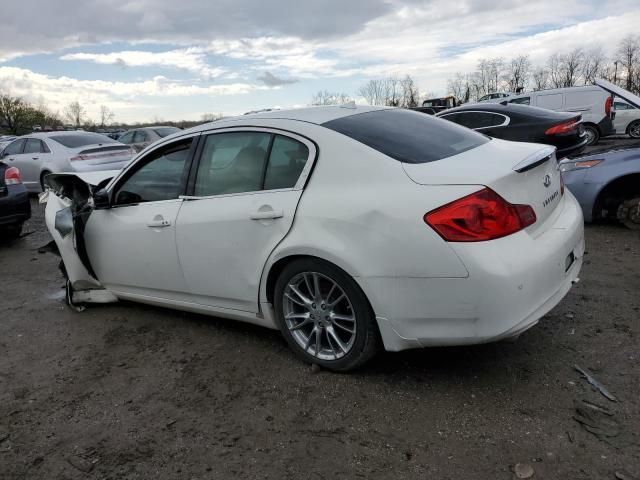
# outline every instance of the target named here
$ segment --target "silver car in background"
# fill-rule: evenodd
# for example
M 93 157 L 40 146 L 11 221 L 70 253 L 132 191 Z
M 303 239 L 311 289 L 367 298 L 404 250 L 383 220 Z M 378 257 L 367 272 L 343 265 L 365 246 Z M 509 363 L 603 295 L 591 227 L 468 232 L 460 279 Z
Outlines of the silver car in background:
M 104 135 L 90 132 L 76 131 L 68 132 L 47 132 L 29 134 L 18 138 L 6 146 L 0 155 L 0 159 L 11 167 L 16 167 L 20 170 L 23 182 L 29 192 L 37 193 L 44 189 L 46 175 L 51 173 L 70 172 L 81 172 L 111 170 L 120 170 L 130 162 L 135 153 L 132 148 Z
M 171 126 L 154 126 L 152 127 L 146 127 L 130 130 L 118 138 L 119 142 L 129 145 L 137 152 L 139 152 L 151 144 L 167 136 L 180 131 L 179 128 Z

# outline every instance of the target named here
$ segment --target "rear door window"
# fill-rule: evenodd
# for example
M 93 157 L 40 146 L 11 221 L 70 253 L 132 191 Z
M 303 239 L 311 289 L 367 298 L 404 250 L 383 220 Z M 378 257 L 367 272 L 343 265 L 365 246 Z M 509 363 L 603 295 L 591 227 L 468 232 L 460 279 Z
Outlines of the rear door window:
M 443 115 L 441 117 L 454 122 L 465 127 L 474 129 L 485 128 L 501 125 L 507 120 L 505 116 L 488 112 L 458 112 L 454 114 L 449 115 L 451 116 Z
M 265 176 L 264 189 L 268 190 L 294 187 L 309 157 L 309 150 L 307 146 L 300 142 L 294 139 L 280 135 L 276 135 L 273 142 Z
M 24 149 L 24 153 L 34 154 L 37 153 L 41 153 L 41 149 L 42 149 L 40 140 L 38 139 L 31 138 L 27 139 L 26 144 Z
M 454 123 L 417 112 L 403 109 L 382 109 L 348 116 L 325 122 L 323 126 L 347 136 L 403 163 L 426 163 L 443 159 L 470 150 L 491 140 L 485 136 L 462 127 Z
M 509 103 L 526 105 L 530 105 L 530 97 L 519 97 L 521 98 L 516 98 L 509 101 Z
M 271 139 L 271 134 L 262 132 L 228 132 L 208 135 L 203 146 L 197 171 L 194 192 L 194 196 L 209 196 L 258 191 L 262 190 L 263 179 L 269 146 Z

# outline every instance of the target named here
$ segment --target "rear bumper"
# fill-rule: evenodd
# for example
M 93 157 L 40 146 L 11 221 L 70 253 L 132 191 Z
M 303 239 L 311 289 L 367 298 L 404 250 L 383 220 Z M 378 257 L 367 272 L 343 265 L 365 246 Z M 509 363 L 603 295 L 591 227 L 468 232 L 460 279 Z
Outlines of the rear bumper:
M 562 159 L 571 155 L 575 155 L 582 152 L 585 148 L 587 146 L 588 140 L 585 136 L 580 142 L 574 145 L 566 147 L 560 148 L 557 150 L 556 154 L 558 161 Z
M 0 196 L 0 225 L 9 225 L 22 223 L 31 217 L 31 206 L 27 191 L 24 185 L 8 185 L 6 196 Z
M 361 286 L 370 299 L 376 313 L 385 348 L 394 351 L 418 347 L 485 343 L 515 336 L 534 325 L 566 295 L 580 272 L 584 250 L 584 237 L 582 213 L 575 198 L 568 192 L 545 232 L 535 237 L 525 231 L 494 241 L 451 245 L 469 271 L 468 278 L 358 278 Z M 573 260 L 568 269 L 566 263 L 568 258 Z

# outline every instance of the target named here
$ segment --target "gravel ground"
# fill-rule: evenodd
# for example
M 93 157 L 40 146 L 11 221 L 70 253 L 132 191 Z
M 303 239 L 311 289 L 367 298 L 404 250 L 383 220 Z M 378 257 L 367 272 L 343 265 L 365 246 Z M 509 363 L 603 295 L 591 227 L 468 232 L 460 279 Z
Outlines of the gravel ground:
M 525 478 L 532 468 L 536 479 L 615 479 L 617 472 L 640 478 L 640 347 L 640 233 L 611 225 L 588 226 L 586 231 L 588 252 L 579 283 L 559 306 L 515 342 L 460 348 L 443 348 L 383 354 L 354 374 L 317 373 L 294 358 L 277 332 L 235 322 L 128 303 L 92 307 L 78 314 L 65 307 L 57 256 L 37 253 L 37 248 L 49 241 L 39 206 L 34 203 L 34 216 L 21 240 L 0 246 L 0 479 L 167 479 L 286 478 L 325 479 L 369 478 L 496 479 Z M 574 363 L 590 371 L 619 401 L 609 401 L 574 370 Z M 604 407 L 606 414 L 588 405 L 585 401 Z

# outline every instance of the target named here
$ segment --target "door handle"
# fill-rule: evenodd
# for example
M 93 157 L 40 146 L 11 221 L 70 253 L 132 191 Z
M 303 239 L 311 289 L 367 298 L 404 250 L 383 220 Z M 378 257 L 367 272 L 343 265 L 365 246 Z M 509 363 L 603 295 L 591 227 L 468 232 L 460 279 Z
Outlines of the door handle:
M 265 211 L 258 211 L 251 213 L 250 218 L 253 220 L 264 220 L 282 218 L 284 214 L 283 210 L 267 210 Z
M 171 225 L 171 221 L 163 219 L 163 217 L 161 216 L 156 216 L 153 220 L 147 223 L 147 226 L 151 228 L 163 228 L 168 227 Z
M 32 157 L 33 160 L 37 160 L 40 158 L 38 157 Z

